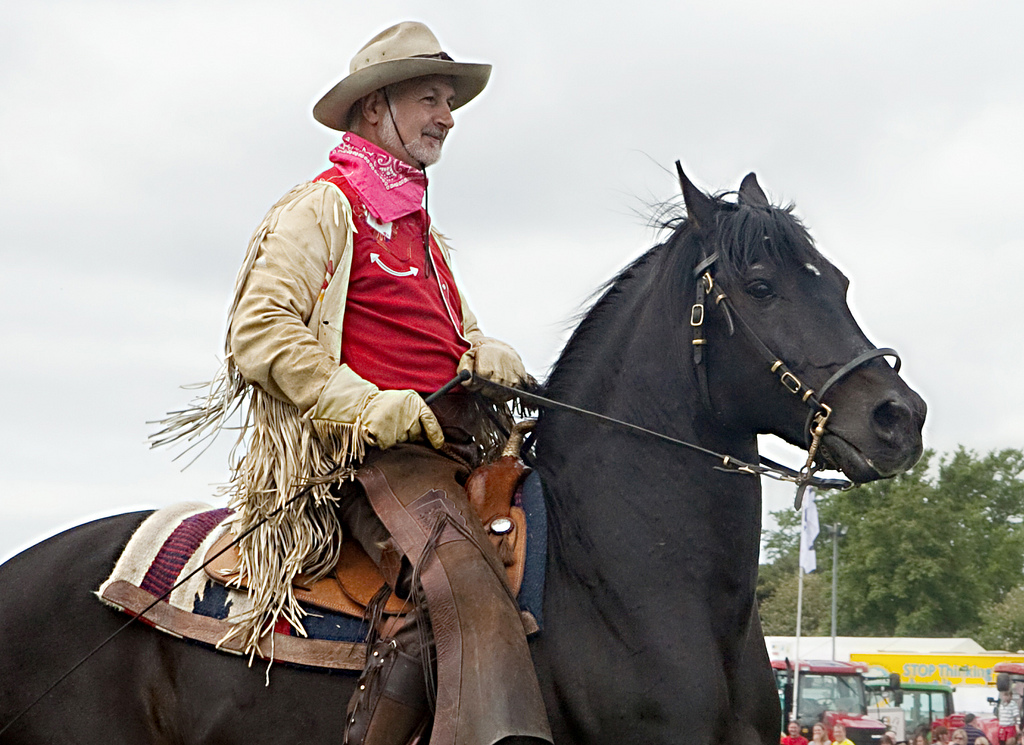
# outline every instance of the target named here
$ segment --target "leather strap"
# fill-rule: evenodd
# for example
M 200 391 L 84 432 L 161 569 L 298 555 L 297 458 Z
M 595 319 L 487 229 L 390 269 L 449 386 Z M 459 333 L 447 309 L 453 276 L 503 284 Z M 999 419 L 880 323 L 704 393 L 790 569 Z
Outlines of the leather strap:
M 891 348 L 876 348 L 866 351 L 844 365 L 825 382 L 817 392 L 818 401 L 822 401 L 828 389 L 841 380 L 848 374 L 865 363 L 877 357 L 890 356 L 895 358 L 894 370 L 898 373 L 901 367 L 901 359 L 896 351 Z
M 829 389 L 855 370 L 870 361 L 880 357 L 891 356 L 895 358 L 894 371 L 899 372 L 901 365 L 901 360 L 897 352 L 891 348 L 875 348 L 866 351 L 855 357 L 836 371 L 811 397 L 815 404 L 820 407 Z M 805 436 L 809 442 L 811 435 L 813 418 L 817 412 L 817 408 L 812 408 L 808 415 L 805 426 Z

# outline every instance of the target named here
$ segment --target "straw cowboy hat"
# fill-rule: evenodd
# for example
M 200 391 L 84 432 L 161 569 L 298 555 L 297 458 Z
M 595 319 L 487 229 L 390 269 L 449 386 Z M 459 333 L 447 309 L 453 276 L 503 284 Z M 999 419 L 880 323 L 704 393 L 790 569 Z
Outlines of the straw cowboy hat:
M 456 95 L 451 109 L 458 108 L 476 97 L 486 86 L 492 65 L 456 62 L 442 50 L 435 36 L 424 24 L 416 22 L 402 22 L 383 31 L 366 44 L 350 62 L 350 73 L 321 98 L 313 109 L 314 119 L 331 128 L 342 131 L 346 129 L 349 111 L 355 102 L 372 92 L 391 84 L 426 75 L 442 75 L 451 76 Z

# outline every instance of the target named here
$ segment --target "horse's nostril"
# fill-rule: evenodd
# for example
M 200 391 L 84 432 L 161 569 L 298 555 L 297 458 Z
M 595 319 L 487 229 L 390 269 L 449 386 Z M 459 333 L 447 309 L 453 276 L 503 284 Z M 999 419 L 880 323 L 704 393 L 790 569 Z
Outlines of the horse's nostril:
M 873 412 L 873 420 L 877 432 L 888 439 L 896 435 L 913 418 L 908 406 L 898 401 L 888 400 L 878 405 Z

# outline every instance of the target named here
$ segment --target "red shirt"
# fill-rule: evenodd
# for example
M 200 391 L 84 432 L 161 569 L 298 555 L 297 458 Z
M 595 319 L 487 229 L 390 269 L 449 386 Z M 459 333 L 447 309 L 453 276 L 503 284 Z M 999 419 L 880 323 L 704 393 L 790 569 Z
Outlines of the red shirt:
M 798 736 L 792 737 L 784 734 L 781 738 L 781 745 L 808 745 L 808 740 L 802 736 Z
M 356 230 L 351 273 L 346 302 L 342 339 L 341 362 L 348 364 L 357 374 L 384 389 L 411 389 L 423 393 L 433 392 L 454 377 L 459 360 L 470 344 L 462 336 L 463 323 L 461 303 L 454 279 L 435 241 L 430 237 L 430 261 L 428 266 L 424 242 L 424 230 L 429 218 L 421 208 L 383 225 L 374 219 L 360 195 L 335 167 L 321 174 L 318 180 L 327 180 L 339 187 L 351 203 Z

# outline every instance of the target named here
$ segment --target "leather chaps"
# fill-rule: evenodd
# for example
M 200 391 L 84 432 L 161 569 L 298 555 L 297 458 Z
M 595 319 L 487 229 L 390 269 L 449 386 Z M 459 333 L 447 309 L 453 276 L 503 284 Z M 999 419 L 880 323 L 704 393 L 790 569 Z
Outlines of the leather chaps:
M 346 489 L 345 499 L 366 499 L 382 525 L 372 526 L 376 519 L 357 519 L 357 502 L 341 507 L 353 537 L 359 539 L 390 582 L 399 575 L 401 557 L 416 569 L 436 650 L 436 704 L 430 742 L 434 745 L 492 745 L 509 736 L 551 742 L 550 730 L 516 601 L 507 589 L 504 567 L 469 503 L 463 486 L 469 473 L 462 458 L 453 458 L 424 445 L 407 444 L 368 453 L 355 477 L 363 489 Z

